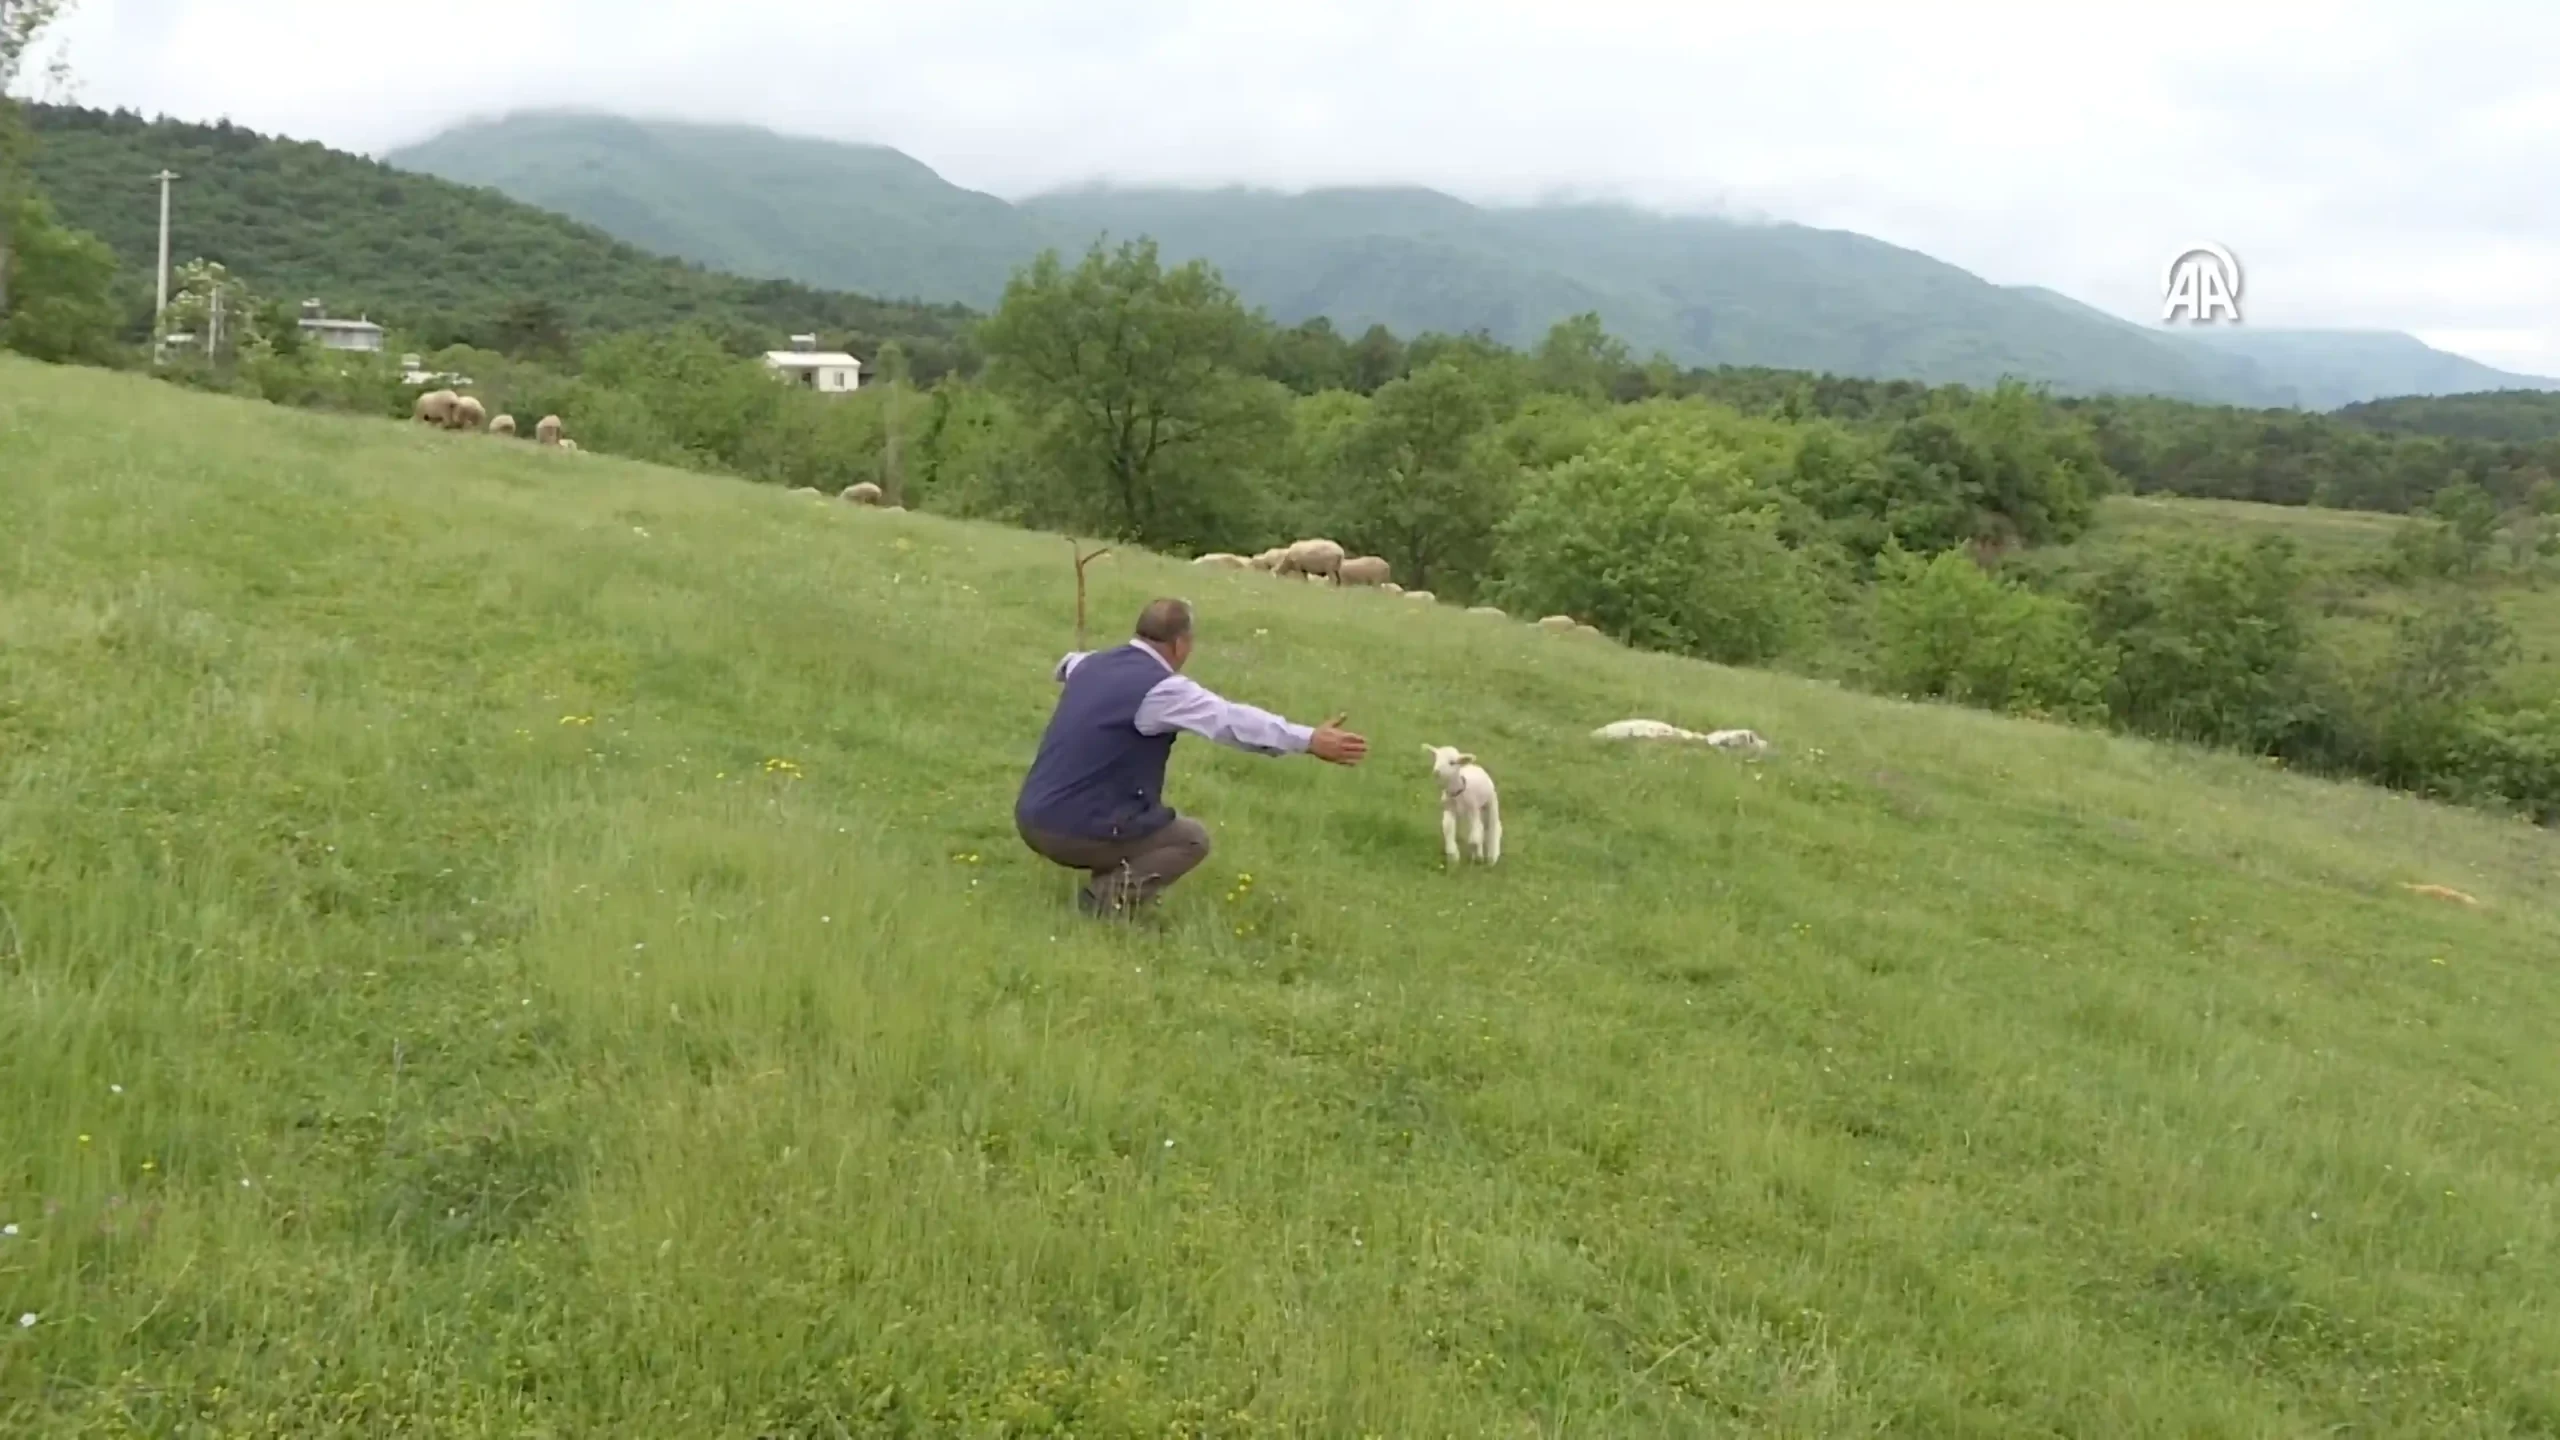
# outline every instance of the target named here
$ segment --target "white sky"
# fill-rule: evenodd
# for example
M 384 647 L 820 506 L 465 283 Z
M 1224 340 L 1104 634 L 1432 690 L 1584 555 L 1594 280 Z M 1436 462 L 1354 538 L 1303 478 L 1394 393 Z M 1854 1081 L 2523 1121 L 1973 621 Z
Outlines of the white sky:
M 2002 283 L 2041 283 L 2137 321 L 2158 319 L 2163 265 L 2194 242 L 2219 241 L 2244 264 L 2249 324 L 2396 328 L 2495 365 L 2560 376 L 2560 4 L 2552 0 L 1872 0 L 766 0 L 432 0 L 84 0 L 64 32 L 81 102 L 236 123 L 376 153 L 471 114 L 559 104 L 750 124 L 898 146 L 958 183 L 1012 197 L 1080 179 L 1279 185 L 1408 181 L 1497 202 L 1570 190 L 1670 208 L 1724 207 L 1859 231 L 1924 251 Z

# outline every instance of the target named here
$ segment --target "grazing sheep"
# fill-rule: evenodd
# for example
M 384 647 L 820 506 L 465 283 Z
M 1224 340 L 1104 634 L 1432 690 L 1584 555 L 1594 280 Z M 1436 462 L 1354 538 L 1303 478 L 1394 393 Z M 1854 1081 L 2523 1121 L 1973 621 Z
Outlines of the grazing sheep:
M 1391 579 L 1391 564 L 1382 557 L 1364 556 L 1342 560 L 1335 571 L 1337 583 L 1344 585 L 1374 586 L 1386 583 Z
M 884 496 L 881 487 L 874 482 L 858 482 L 846 487 L 840 494 L 840 498 L 849 503 L 876 507 Z
M 1425 745 L 1441 792 L 1444 858 L 1451 866 L 1460 862 L 1459 832 L 1463 822 L 1469 847 L 1475 858 L 1488 865 L 1498 864 L 1501 851 L 1502 829 L 1496 788 L 1489 774 L 1471 754 L 1450 747 Z
M 1569 616 L 1559 615 L 1549 615 L 1536 622 L 1539 628 L 1553 632 L 1570 632 L 1578 623 Z
M 1404 589 L 1400 584 L 1390 581 L 1376 587 L 1381 593 L 1389 595 L 1401 595 L 1405 593 Z
M 1508 616 L 1498 607 L 1487 605 L 1469 607 L 1465 613 L 1470 615 L 1501 619 Z
M 823 499 L 823 492 L 815 487 L 804 487 L 792 488 L 788 493 L 793 496 L 817 499 Z
M 1573 633 L 1583 636 L 1605 638 L 1604 633 L 1598 627 L 1585 623 L 1578 622 L 1574 627 Z
M 1248 568 L 1265 573 L 1275 573 L 1286 553 L 1285 547 L 1267 549 L 1248 560 Z
M 1283 575 L 1310 575 L 1328 577 L 1335 575 L 1345 558 L 1344 548 L 1336 542 L 1326 539 L 1308 539 L 1287 546 L 1276 572 Z
M 491 419 L 487 428 L 491 435 L 513 435 L 517 433 L 517 424 L 512 414 L 501 414 Z
M 443 427 L 449 425 L 453 408 L 461 397 L 451 389 L 440 389 L 422 393 L 417 397 L 413 409 L 413 420 Z
M 1412 590 L 1403 592 L 1402 597 L 1412 601 L 1416 601 L 1428 603 L 1436 600 L 1435 593 L 1425 590 Z
M 563 443 L 562 422 L 556 414 L 544 415 L 535 425 L 535 442 L 544 445 L 557 445 Z
M 450 410 L 449 427 L 456 430 L 478 430 L 486 419 L 485 407 L 477 398 L 459 395 Z
M 1250 562 L 1246 557 L 1224 552 L 1213 552 L 1196 557 L 1192 563 L 1197 567 L 1233 570 L 1242 570 L 1249 567 Z

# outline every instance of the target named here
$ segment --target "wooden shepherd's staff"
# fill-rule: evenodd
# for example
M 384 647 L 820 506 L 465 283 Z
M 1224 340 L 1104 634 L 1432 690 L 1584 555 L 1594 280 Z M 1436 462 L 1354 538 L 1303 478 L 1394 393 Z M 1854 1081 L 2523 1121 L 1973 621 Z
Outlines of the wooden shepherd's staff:
M 1109 547 L 1103 547 L 1086 554 L 1075 537 L 1069 536 L 1071 548 L 1075 555 L 1076 599 L 1075 622 L 1075 645 L 1078 652 L 1086 650 L 1087 621 L 1086 590 L 1086 568 L 1088 564 L 1109 554 Z

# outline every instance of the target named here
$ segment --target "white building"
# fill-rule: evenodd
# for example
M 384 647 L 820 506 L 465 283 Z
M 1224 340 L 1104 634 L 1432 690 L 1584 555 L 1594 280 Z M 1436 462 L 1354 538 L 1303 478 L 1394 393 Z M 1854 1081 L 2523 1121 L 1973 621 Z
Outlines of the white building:
M 816 335 L 792 335 L 790 350 L 765 352 L 764 362 L 779 378 L 803 388 L 831 394 L 849 394 L 859 389 L 861 362 L 848 353 L 818 351 Z
M 324 348 L 351 351 L 380 352 L 385 345 L 385 333 L 382 327 L 363 318 L 351 319 L 327 317 L 319 299 L 303 301 L 298 327 L 306 339 Z

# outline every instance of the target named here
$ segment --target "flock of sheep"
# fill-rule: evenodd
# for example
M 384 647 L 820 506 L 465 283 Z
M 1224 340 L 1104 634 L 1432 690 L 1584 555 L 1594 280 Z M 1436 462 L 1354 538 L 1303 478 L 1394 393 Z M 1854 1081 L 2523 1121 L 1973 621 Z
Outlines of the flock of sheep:
M 1328 539 L 1305 539 L 1249 557 L 1219 551 L 1197 557 L 1193 564 L 1207 568 L 1256 571 L 1287 579 L 1303 577 L 1310 582 L 1375 588 L 1385 593 L 1427 603 L 1438 598 L 1428 590 L 1406 590 L 1393 581 L 1390 563 L 1379 556 L 1349 556 L 1339 543 Z M 1565 615 L 1549 615 L 1536 622 L 1543 629 L 1597 637 L 1601 634 L 1597 627 Z M 1468 614 L 1507 619 L 1498 607 L 1478 606 L 1469 608 Z
M 487 418 L 485 407 L 478 399 L 449 389 L 440 389 L 419 394 L 413 408 L 413 420 L 446 429 L 477 431 L 485 423 L 489 434 L 511 436 L 517 434 L 517 423 L 512 415 L 502 414 L 493 419 Z M 536 443 L 575 452 L 577 444 L 564 436 L 560 417 L 547 414 L 535 424 Z

